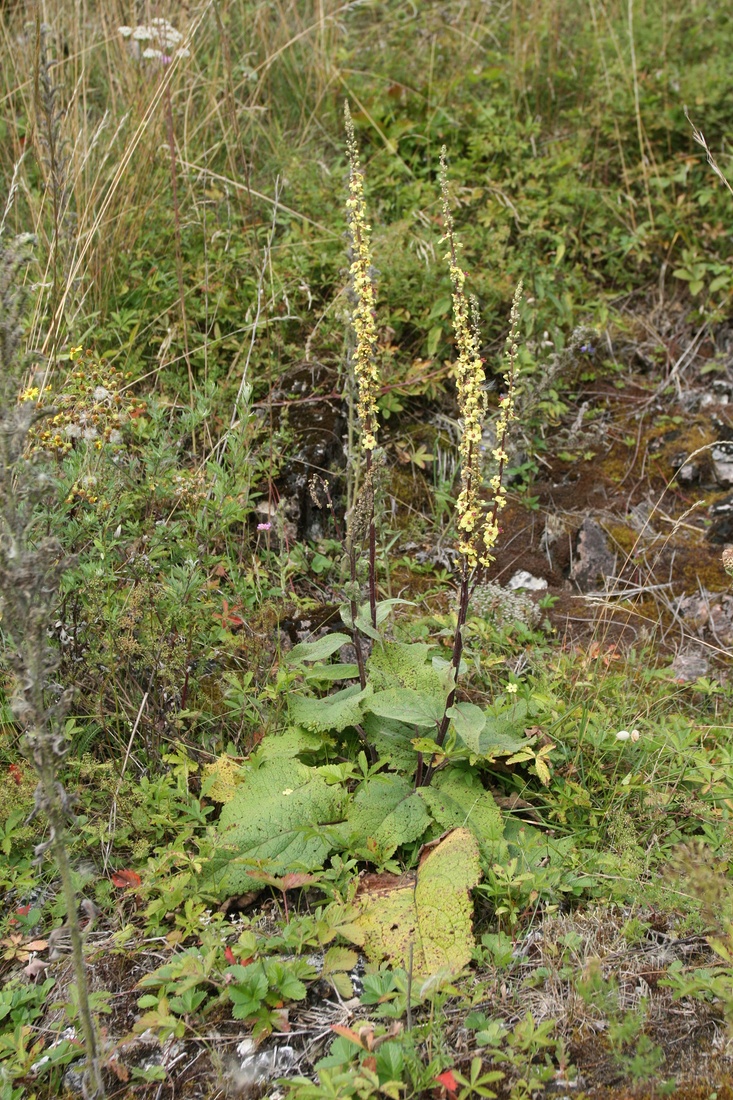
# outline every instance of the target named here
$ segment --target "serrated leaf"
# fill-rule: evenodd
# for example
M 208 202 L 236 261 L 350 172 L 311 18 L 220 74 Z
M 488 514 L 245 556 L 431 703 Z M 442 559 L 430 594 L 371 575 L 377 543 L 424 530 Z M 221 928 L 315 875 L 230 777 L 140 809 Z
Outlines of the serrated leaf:
M 331 982 L 342 997 L 349 997 L 353 995 L 353 988 L 348 973 L 358 965 L 359 955 L 354 951 L 346 947 L 336 946 L 331 948 L 325 953 L 321 977 L 325 980 Z
M 357 683 L 325 698 L 318 698 L 295 695 L 289 699 L 289 711 L 291 719 L 297 724 L 303 725 L 308 729 L 325 733 L 330 731 L 341 732 L 348 727 L 359 724 L 363 718 L 364 705 L 373 693 L 369 685 L 362 691 Z
M 258 748 L 255 757 L 257 763 L 263 760 L 286 759 L 297 756 L 302 753 L 314 753 L 323 747 L 323 738 L 321 734 L 310 732 L 297 726 L 292 726 L 276 734 L 268 736 L 264 739 Z
M 413 947 L 413 974 L 424 978 L 447 966 L 455 972 L 463 968 L 470 960 L 473 946 L 471 891 L 480 879 L 478 843 L 469 829 L 454 830 L 422 856 L 416 876 L 366 876 L 355 901 L 361 911 L 357 922 L 364 930 L 366 955 L 374 962 L 385 960 L 392 965 L 405 966 Z
M 298 870 L 309 871 L 320 869 L 333 844 L 319 826 L 343 820 L 344 794 L 342 788 L 327 784 L 317 771 L 293 758 L 264 760 L 261 766 L 248 772 L 233 799 L 224 807 L 217 827 L 216 854 L 203 870 L 214 889 L 224 896 L 255 889 L 257 885 L 247 872 L 262 862 L 269 874 L 280 875 Z
M 296 663 L 325 660 L 344 645 L 349 643 L 353 640 L 347 635 L 342 633 L 332 633 L 310 642 L 303 642 L 295 645 L 291 651 L 284 656 L 288 663 Z

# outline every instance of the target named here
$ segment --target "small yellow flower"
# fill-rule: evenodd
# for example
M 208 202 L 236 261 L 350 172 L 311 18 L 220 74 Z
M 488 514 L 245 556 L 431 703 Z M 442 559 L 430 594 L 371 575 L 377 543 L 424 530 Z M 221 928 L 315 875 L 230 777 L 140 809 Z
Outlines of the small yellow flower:
M 486 409 L 485 375 L 480 352 L 481 343 L 478 326 L 478 307 L 475 299 L 468 300 L 465 290 L 466 274 L 458 262 L 458 250 L 448 192 L 446 150 L 443 146 L 440 161 L 440 174 L 445 241 L 450 245 L 447 255 L 452 289 L 453 319 L 458 357 L 454 367 L 459 411 L 463 426 L 459 450 L 461 466 L 461 488 L 456 502 L 457 524 L 462 536 L 457 547 L 469 571 L 488 567 L 493 560 L 492 551 L 499 534 L 497 518 L 506 501 L 503 474 L 507 456 L 504 444 L 509 424 L 514 418 L 514 378 L 516 369 L 519 309 L 521 285 L 517 288 L 512 306 L 510 335 L 507 343 L 508 365 L 504 380 L 507 391 L 500 401 L 496 429 L 497 444 L 492 454 L 498 468 L 489 483 L 494 498 L 492 506 L 487 512 L 480 497 L 482 482 L 481 441 Z
M 376 312 L 376 290 L 372 275 L 372 263 L 370 243 L 371 228 L 368 224 L 364 196 L 364 178 L 361 168 L 352 118 L 346 102 L 345 119 L 349 165 L 349 196 L 346 203 L 351 249 L 350 277 L 354 301 L 352 319 L 356 345 L 353 355 L 353 364 L 358 390 L 357 412 L 361 430 L 361 447 L 364 452 L 374 451 L 377 445 L 377 399 L 380 383 L 379 372 L 376 356 L 377 337 Z
M 516 694 L 518 691 L 518 684 L 511 682 L 513 683 L 508 683 L 505 687 L 507 694 Z
M 73 362 L 79 357 L 83 350 L 83 346 L 78 346 L 74 347 L 71 347 L 69 351 L 69 359 Z

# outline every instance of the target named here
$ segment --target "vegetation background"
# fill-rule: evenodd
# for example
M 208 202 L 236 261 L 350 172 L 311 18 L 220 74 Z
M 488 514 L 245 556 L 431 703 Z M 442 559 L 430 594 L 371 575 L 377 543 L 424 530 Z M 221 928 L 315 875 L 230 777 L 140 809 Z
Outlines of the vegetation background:
M 3 431 L 24 443 L 5 464 L 0 721 L 0 856 L 1 912 L 0 1091 L 3 1100 L 81 1091 L 80 1063 L 111 1096 L 211 1096 L 287 1083 L 291 1096 L 530 1096 L 549 1088 L 605 1089 L 731 1087 L 726 1028 L 733 1015 L 729 636 L 710 607 L 726 608 L 720 537 L 708 537 L 730 489 L 704 465 L 692 488 L 675 479 L 688 455 L 726 441 L 733 376 L 730 160 L 733 12 L 724 0 L 534 0 L 440 3 L 218 0 L 187 4 L 4 1 L 0 9 L 0 304 Z M 378 492 L 380 597 L 405 600 L 383 624 L 391 646 L 420 647 L 425 666 L 451 646 L 456 622 L 453 507 L 459 474 L 452 313 L 438 172 L 441 145 L 448 146 L 450 201 L 471 291 L 479 301 L 489 405 L 497 406 L 512 296 L 521 278 L 518 422 L 507 479 L 511 497 L 495 572 L 477 594 L 466 637 L 463 727 L 450 742 L 437 794 L 419 802 L 410 782 L 416 752 L 434 752 L 422 710 L 379 743 L 372 712 L 337 711 L 333 689 L 354 676 L 351 654 L 327 640 L 346 630 L 343 535 L 365 477 L 358 460 L 347 248 L 345 102 L 349 101 L 365 176 L 377 296 L 381 465 Z M 465 904 L 470 965 L 421 975 L 412 946 L 366 950 L 359 872 L 416 875 L 423 843 L 467 822 L 479 867 L 446 887 Z M 552 540 L 575 534 L 593 487 L 603 486 L 616 581 L 579 604 L 569 562 L 550 561 Z M 60 811 L 86 952 L 86 999 L 65 951 L 76 927 L 56 863 L 38 860 Z M 76 806 L 35 795 L 33 728 L 50 730 L 54 769 Z M 373 663 L 370 686 L 432 693 L 421 667 Z M 506 590 L 516 567 L 539 573 L 544 554 L 554 570 L 544 597 Z M 35 728 L 16 701 L 35 653 L 36 666 Z M 26 590 L 11 571 L 14 531 L 37 574 Z M 693 640 L 706 659 L 695 676 L 669 665 Z M 281 796 L 303 788 L 300 821 L 287 816 Z M 706 606 L 692 623 L 675 600 L 697 596 Z M 690 122 L 702 131 L 724 179 L 707 164 Z M 266 824 L 251 811 L 274 797 Z M 26 620 L 10 596 L 29 594 Z M 236 1052 L 244 1021 L 253 1044 Z M 89 999 L 96 1040 L 83 1029 Z

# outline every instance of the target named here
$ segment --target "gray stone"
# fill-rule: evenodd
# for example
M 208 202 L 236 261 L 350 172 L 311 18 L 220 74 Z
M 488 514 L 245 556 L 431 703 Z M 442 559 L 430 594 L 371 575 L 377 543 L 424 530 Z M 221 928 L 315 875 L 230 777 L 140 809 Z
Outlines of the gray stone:
M 713 447 L 711 454 L 714 475 L 718 483 L 724 488 L 728 488 L 733 486 L 733 445 L 726 443 L 721 443 Z
M 614 576 L 616 567 L 616 558 L 609 547 L 607 538 L 599 523 L 588 517 L 580 528 L 576 545 L 575 558 L 570 571 L 570 578 L 583 593 L 605 586 L 606 578 Z
M 530 591 L 539 591 L 546 590 L 548 586 L 547 580 L 543 578 L 539 578 L 534 576 L 526 570 L 518 570 L 511 578 L 505 586 L 508 590 L 513 591 L 524 589 Z
M 689 651 L 678 654 L 672 663 L 671 668 L 677 680 L 681 682 L 693 682 L 706 675 L 709 669 L 709 661 L 698 652 Z

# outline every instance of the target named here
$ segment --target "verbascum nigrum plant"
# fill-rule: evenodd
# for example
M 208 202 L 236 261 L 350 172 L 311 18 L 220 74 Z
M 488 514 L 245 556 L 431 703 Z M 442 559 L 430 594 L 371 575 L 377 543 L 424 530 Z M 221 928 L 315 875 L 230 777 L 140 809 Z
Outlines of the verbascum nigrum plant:
M 368 222 L 364 192 L 364 179 L 350 109 L 345 103 L 345 120 L 349 166 L 348 198 L 346 204 L 349 233 L 350 259 L 351 320 L 355 341 L 351 364 L 357 388 L 357 414 L 359 425 L 359 453 L 364 462 L 364 478 L 351 510 L 348 527 L 348 554 L 350 571 L 349 600 L 357 660 L 362 688 L 367 681 L 357 621 L 359 600 L 359 586 L 357 572 L 357 547 L 366 541 L 368 545 L 368 587 L 369 617 L 373 630 L 377 627 L 377 611 L 375 500 L 374 483 L 377 446 L 378 416 L 377 400 L 380 382 L 377 354 L 376 292 L 371 252 L 371 228 Z
M 459 415 L 462 425 L 459 453 L 461 468 L 461 487 L 456 503 L 460 579 L 457 622 L 452 657 L 454 684 L 459 672 L 463 648 L 463 635 L 472 591 L 483 579 L 493 560 L 493 551 L 500 533 L 499 516 L 506 503 L 504 476 L 507 462 L 506 441 L 510 425 L 515 418 L 515 383 L 518 355 L 519 315 L 522 287 L 521 282 L 515 292 L 510 315 L 510 330 L 506 345 L 506 369 L 503 376 L 504 390 L 499 401 L 495 430 L 496 443 L 492 455 L 494 470 L 486 488 L 483 479 L 484 457 L 481 450 L 483 428 L 487 413 L 486 378 L 480 351 L 481 343 L 478 320 L 478 303 L 466 294 L 466 274 L 459 261 L 460 242 L 456 238 L 448 188 L 447 155 L 443 146 L 440 162 L 440 176 L 444 233 L 443 241 L 448 245 L 446 260 L 449 266 L 457 359 L 454 368 Z M 450 723 L 449 712 L 455 701 L 455 686 L 447 698 L 446 711 L 436 737 L 436 744 L 443 746 Z M 418 766 L 418 784 L 429 784 L 432 772 Z M 490 499 L 485 501 L 487 487 Z
M 57 778 L 67 747 L 63 722 L 71 701 L 71 691 L 64 691 L 54 682 L 59 657 L 48 641 L 48 631 L 55 618 L 60 581 L 70 562 L 58 540 L 43 533 L 43 514 L 57 502 L 59 488 L 47 456 L 30 444 L 33 427 L 55 411 L 41 409 L 36 399 L 23 399 L 22 377 L 27 364 L 22 354 L 23 324 L 28 297 L 27 273 L 32 260 L 33 238 L 25 236 L 0 245 L 0 609 L 5 658 L 15 674 L 11 704 L 14 717 L 24 736 L 26 751 L 38 776 L 34 813 L 44 813 L 48 822 L 47 839 L 35 849 L 39 863 L 49 850 L 55 858 L 66 908 L 76 982 L 80 1025 L 86 1049 L 90 1095 L 101 1096 L 104 1092 L 98 1054 L 98 1042 L 91 1010 L 76 897 L 65 837 L 66 828 L 72 817 L 72 800 Z

